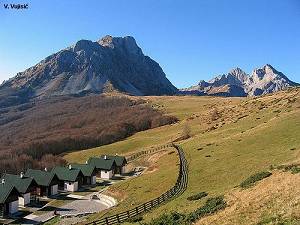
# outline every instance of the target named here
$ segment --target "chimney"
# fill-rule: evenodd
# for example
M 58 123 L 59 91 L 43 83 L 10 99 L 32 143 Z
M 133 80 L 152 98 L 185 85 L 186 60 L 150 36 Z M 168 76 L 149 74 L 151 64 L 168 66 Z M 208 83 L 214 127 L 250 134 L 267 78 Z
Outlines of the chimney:
M 24 173 L 22 171 L 20 174 L 20 178 L 23 178 L 24 177 Z
M 2 179 L 1 182 L 1 184 L 5 184 L 5 179 Z
M 44 170 L 46 173 L 48 171 L 46 167 L 45 166 Z
M 107 155 L 104 155 L 104 159 L 106 160 L 107 159 Z
M 72 168 L 71 163 L 68 167 L 70 171 Z
M 88 164 L 88 161 L 87 161 L 84 163 Z

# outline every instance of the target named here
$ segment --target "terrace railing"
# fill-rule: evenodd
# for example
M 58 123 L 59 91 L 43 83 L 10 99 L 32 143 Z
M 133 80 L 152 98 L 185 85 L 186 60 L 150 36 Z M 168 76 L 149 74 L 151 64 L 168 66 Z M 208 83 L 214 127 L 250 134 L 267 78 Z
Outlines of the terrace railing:
M 179 146 L 172 144 L 173 147 L 177 149 L 180 162 L 179 169 L 178 177 L 176 182 L 174 186 L 164 193 L 158 197 L 129 210 L 124 212 L 102 218 L 103 219 L 96 220 L 87 224 L 94 225 L 108 225 L 119 224 L 124 222 L 131 218 L 134 218 L 144 213 L 148 212 L 154 208 L 164 203 L 173 199 L 181 194 L 186 190 L 188 182 L 188 164 L 186 159 L 184 153 L 183 149 Z

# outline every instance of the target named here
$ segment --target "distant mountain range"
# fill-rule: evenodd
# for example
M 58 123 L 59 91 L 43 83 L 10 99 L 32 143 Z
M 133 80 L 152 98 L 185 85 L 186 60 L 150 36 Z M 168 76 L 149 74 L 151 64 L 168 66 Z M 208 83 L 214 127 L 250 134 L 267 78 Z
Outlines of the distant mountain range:
M 206 95 L 227 96 L 245 97 L 243 96 L 256 96 L 260 95 L 274 92 L 288 88 L 289 87 L 300 85 L 290 80 L 282 73 L 278 71 L 268 64 L 267 64 L 261 68 L 254 69 L 251 75 L 246 74 L 242 69 L 236 68 L 225 74 L 220 75 L 211 80 L 207 82 L 202 80 L 196 85 L 191 87 L 179 90 L 183 94 Z
M 167 79 L 165 74 L 159 64 L 147 56 L 145 56 L 133 37 L 128 36 L 124 37 L 113 37 L 108 35 L 95 42 L 87 40 L 80 40 L 76 44 L 47 57 L 36 65 L 18 74 L 14 77 L 3 83 L 0 87 L 0 107 L 23 103 L 34 98 L 42 98 L 51 96 L 72 95 L 84 95 L 94 93 L 102 93 L 114 90 L 132 95 L 166 95 L 185 94 L 208 95 L 233 96 L 251 96 L 274 92 L 297 84 L 291 81 L 283 74 L 274 69 L 271 65 L 266 65 L 262 68 L 254 70 L 250 76 L 239 68 L 234 69 L 228 73 L 219 76 L 207 82 L 202 80 L 196 85 L 185 89 L 179 90 Z

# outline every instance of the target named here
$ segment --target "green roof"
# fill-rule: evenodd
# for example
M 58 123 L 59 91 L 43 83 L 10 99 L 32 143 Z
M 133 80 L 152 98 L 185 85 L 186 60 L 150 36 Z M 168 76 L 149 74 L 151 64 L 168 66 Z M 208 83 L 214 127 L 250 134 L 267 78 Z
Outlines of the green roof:
M 16 191 L 16 188 L 11 184 L 7 182 L 3 183 L 5 184 L 0 183 L 0 204 L 5 203 L 5 202 L 11 193 L 15 188 Z
M 75 182 L 80 174 L 82 174 L 81 170 L 79 169 L 74 168 L 68 169 L 70 168 L 63 167 L 57 166 L 59 167 L 55 167 L 52 169 L 52 173 L 56 174 L 59 180 L 74 182 Z
M 80 169 L 84 176 L 87 177 L 92 176 L 95 169 L 95 166 L 87 164 L 71 164 L 71 167 L 76 169 Z
M 106 156 L 107 159 L 111 159 L 115 161 L 117 166 L 123 166 L 128 163 L 127 162 L 127 161 L 125 157 L 124 156 L 114 155 L 114 156 L 112 155 L 101 155 L 101 159 L 102 157 L 104 160 L 105 156 Z
M 21 178 L 19 175 L 8 174 L 4 174 L 2 177 L 2 179 L 5 179 L 5 181 L 11 184 L 16 187 L 17 190 L 21 193 L 26 193 L 31 184 L 34 182 L 33 178 L 27 177 L 25 177 L 25 176 Z
M 56 174 L 54 174 L 50 172 L 40 170 L 28 169 L 26 173 L 25 174 L 26 177 L 30 177 L 34 179 L 38 185 L 45 186 L 49 186 L 51 182 L 55 175 Z
M 98 169 L 108 170 L 112 170 L 115 166 L 116 165 L 115 160 L 111 159 L 97 158 L 91 158 L 88 160 L 88 164 L 94 166 Z

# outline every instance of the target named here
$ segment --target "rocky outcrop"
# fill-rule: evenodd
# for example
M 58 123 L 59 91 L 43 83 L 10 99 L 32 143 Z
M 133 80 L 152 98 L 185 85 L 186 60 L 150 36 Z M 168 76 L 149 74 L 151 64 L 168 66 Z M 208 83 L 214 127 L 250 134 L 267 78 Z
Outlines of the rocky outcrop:
M 183 89 L 182 88 L 181 93 L 187 94 L 208 95 L 231 96 L 241 97 L 246 96 L 255 96 L 270 93 L 288 88 L 288 87 L 297 86 L 298 84 L 289 80 L 284 74 L 274 69 L 271 65 L 267 64 L 261 68 L 254 70 L 251 75 L 246 74 L 244 71 L 239 68 L 236 68 L 230 71 L 229 73 L 220 75 L 213 79 L 207 82 L 202 80 L 196 85 L 189 88 Z
M 0 92 L 5 89 L 14 90 L 30 90 L 31 97 L 39 97 L 74 94 L 97 93 L 101 93 L 113 89 L 133 95 L 171 95 L 176 93 L 177 89 L 172 85 L 159 65 L 159 64 L 147 56 L 145 56 L 133 37 L 118 37 L 106 36 L 95 42 L 87 40 L 80 40 L 74 45 L 58 52 L 46 58 L 36 65 L 18 74 L 13 78 L 1 85 Z

